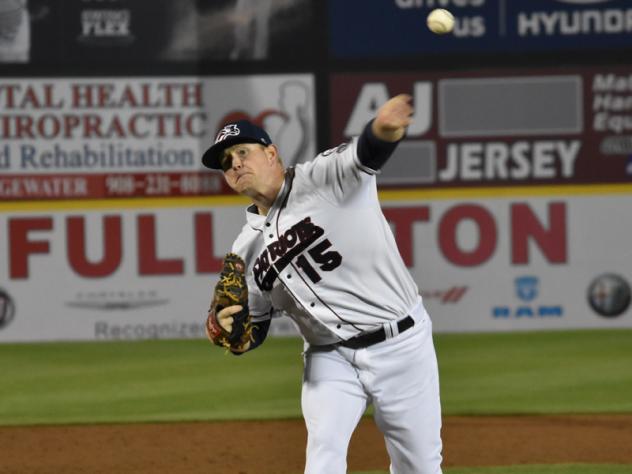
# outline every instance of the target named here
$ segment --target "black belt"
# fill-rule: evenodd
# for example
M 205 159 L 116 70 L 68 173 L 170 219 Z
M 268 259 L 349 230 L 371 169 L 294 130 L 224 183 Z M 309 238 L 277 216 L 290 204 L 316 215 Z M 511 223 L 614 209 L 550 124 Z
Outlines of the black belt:
M 387 339 L 386 332 L 383 326 L 379 329 L 368 333 L 364 333 L 344 341 L 339 342 L 336 345 L 354 349 L 359 349 L 368 347 L 383 341 Z M 398 331 L 401 333 L 414 326 L 414 320 L 410 315 L 397 322 Z

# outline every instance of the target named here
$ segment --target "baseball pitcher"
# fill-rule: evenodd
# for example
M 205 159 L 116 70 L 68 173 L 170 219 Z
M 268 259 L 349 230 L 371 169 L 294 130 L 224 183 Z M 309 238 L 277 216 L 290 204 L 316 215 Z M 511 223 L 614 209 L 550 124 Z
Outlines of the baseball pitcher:
M 281 310 L 294 320 L 304 339 L 304 371 L 301 403 L 308 434 L 305 474 L 346 474 L 348 445 L 353 432 L 369 404 L 373 404 L 376 424 L 384 435 L 393 474 L 441 474 L 442 448 L 438 369 L 432 337 L 432 324 L 417 287 L 403 263 L 390 228 L 381 210 L 375 177 L 405 134 L 413 112 L 410 95 L 398 95 L 384 103 L 359 137 L 319 155 L 310 161 L 285 170 L 277 148 L 265 131 L 246 120 L 227 124 L 201 159 L 205 166 L 223 171 L 226 181 L 233 190 L 250 198 L 253 204 L 246 209 L 246 222 L 228 254 L 208 312 L 206 328 L 209 339 L 238 355 L 256 348 L 265 340 L 272 317 Z

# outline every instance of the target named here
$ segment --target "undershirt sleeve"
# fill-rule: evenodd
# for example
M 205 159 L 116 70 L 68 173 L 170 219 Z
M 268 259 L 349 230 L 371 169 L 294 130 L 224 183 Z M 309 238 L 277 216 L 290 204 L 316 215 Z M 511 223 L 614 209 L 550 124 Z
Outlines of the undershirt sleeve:
M 388 142 L 380 139 L 374 135 L 371 128 L 373 121 L 372 119 L 365 127 L 358 140 L 357 151 L 359 161 L 365 166 L 376 171 L 380 169 L 388 160 L 397 146 L 399 142 Z
M 250 346 L 247 351 L 241 352 L 231 352 L 235 355 L 241 355 L 254 349 L 260 345 L 266 339 L 269 328 L 271 323 L 271 319 L 267 319 L 256 323 L 253 323 L 252 338 Z

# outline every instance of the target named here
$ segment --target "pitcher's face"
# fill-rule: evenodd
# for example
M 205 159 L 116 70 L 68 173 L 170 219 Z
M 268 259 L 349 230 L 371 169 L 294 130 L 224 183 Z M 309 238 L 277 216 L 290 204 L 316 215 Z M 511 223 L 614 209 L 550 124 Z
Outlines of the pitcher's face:
M 276 161 L 276 148 L 272 145 L 266 146 L 256 143 L 243 143 L 232 146 L 226 149 L 221 159 L 221 164 L 226 181 L 231 188 L 238 193 L 243 194 L 250 190 L 257 191 L 262 189 L 258 189 L 267 182 L 271 174 L 271 167 Z

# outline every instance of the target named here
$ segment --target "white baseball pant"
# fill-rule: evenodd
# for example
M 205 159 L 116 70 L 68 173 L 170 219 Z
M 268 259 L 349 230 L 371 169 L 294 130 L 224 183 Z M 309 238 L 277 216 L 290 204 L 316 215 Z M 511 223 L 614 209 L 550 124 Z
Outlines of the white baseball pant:
M 437 361 L 432 338 L 432 324 L 423 306 L 419 305 L 414 314 L 415 326 L 395 337 L 369 347 L 355 350 L 343 347 L 328 350 L 308 345 L 304 354 L 304 373 L 302 391 L 302 409 L 308 433 L 307 452 L 305 474 L 346 474 L 348 447 L 352 434 L 368 405 L 373 403 L 375 423 L 384 435 L 387 451 L 391 461 L 390 474 L 441 474 L 441 415 Z

